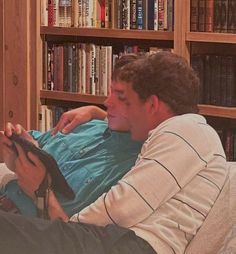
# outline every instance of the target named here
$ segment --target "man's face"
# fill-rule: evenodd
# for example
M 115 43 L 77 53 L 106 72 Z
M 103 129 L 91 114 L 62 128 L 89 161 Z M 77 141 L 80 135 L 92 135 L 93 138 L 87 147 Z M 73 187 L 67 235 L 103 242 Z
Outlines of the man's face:
M 142 141 L 147 139 L 150 129 L 148 125 L 148 108 L 145 102 L 140 100 L 137 93 L 132 89 L 131 85 L 123 82 L 117 82 L 112 84 L 111 94 L 106 101 L 105 104 L 107 108 L 109 127 L 113 129 L 116 127 L 116 129 L 126 126 L 126 130 L 130 130 L 133 139 Z
M 123 87 L 122 84 L 121 84 L 117 82 L 113 82 L 111 85 L 111 89 L 109 97 L 105 100 L 104 104 L 107 108 L 107 111 L 108 125 L 110 129 L 118 131 L 129 131 L 129 126 L 126 114 L 126 107 L 122 100 Z

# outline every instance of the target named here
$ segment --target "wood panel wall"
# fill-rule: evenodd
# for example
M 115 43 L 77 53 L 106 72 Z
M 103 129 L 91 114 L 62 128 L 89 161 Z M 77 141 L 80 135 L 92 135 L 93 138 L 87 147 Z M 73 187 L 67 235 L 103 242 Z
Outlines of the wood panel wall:
M 0 30 L 1 40 L 0 44 L 1 48 L 0 59 L 0 97 L 1 101 L 0 118 L 0 127 L 2 129 L 6 122 L 21 123 L 26 129 L 35 128 L 37 116 L 36 107 L 38 91 L 37 86 L 37 45 L 38 23 L 38 18 L 36 14 L 36 8 L 40 1 L 34 0 L 0 0 Z

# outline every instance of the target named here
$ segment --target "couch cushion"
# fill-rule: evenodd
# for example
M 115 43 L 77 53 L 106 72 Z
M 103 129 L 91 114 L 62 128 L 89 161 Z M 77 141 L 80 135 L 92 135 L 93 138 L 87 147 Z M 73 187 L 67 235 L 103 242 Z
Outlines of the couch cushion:
M 187 247 L 185 253 L 188 254 L 194 254 L 198 253 L 205 254 L 213 254 L 217 253 L 222 246 L 226 235 L 236 223 L 236 169 L 236 163 L 229 163 L 229 176 L 224 186 L 222 191 L 213 207 L 207 217 L 202 226 L 199 230 L 196 235 Z

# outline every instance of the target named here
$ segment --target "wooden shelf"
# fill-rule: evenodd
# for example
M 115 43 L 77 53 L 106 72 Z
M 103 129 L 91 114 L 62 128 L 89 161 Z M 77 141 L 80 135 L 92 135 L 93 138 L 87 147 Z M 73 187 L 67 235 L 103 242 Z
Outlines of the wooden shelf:
M 232 44 L 236 43 L 236 34 L 226 33 L 220 33 L 194 32 L 187 32 L 186 35 L 186 41 L 196 42 L 200 42 L 219 43 L 223 43 Z
M 97 96 L 86 94 L 82 94 L 69 92 L 55 91 L 41 90 L 40 93 L 40 99 L 48 99 L 52 100 L 73 102 L 95 104 L 103 104 L 105 100 L 108 97 L 104 96 Z
M 206 116 L 212 116 L 228 118 L 232 119 L 236 119 L 236 107 L 225 107 L 221 106 L 205 105 L 201 105 L 203 104 L 199 105 L 199 113 Z
M 73 36 L 95 38 L 104 38 L 121 39 L 125 39 L 144 40 L 142 41 L 149 40 L 153 40 L 158 41 L 162 40 L 173 41 L 174 39 L 174 33 L 172 32 L 163 31 L 143 30 L 124 30 L 120 29 L 92 28 L 75 28 L 71 27 L 67 28 L 63 27 L 51 27 L 41 26 L 40 31 L 41 35 L 65 36 Z

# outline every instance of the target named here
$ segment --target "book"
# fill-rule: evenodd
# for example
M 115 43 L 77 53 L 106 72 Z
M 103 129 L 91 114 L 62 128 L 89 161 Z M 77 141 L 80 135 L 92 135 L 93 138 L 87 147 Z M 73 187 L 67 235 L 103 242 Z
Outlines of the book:
M 206 1 L 204 0 L 199 0 L 198 5 L 199 10 L 198 13 L 198 31 L 203 32 L 205 32 L 205 28 L 206 20 L 205 21 L 206 13 Z
M 227 31 L 228 15 L 228 0 L 221 0 L 221 6 L 220 21 L 220 32 L 222 32 L 226 33 Z
M 198 30 L 198 14 L 199 16 L 198 0 L 191 0 L 191 7 L 190 11 L 191 9 L 190 16 L 190 31 L 195 32 L 199 31 Z
M 135 0 L 130 0 L 130 29 L 137 29 L 137 1 Z
M 215 0 L 214 3 L 214 32 L 221 32 L 221 0 Z
M 206 5 L 205 22 L 205 32 L 213 32 L 214 22 L 214 0 L 210 0 L 206 1 Z

